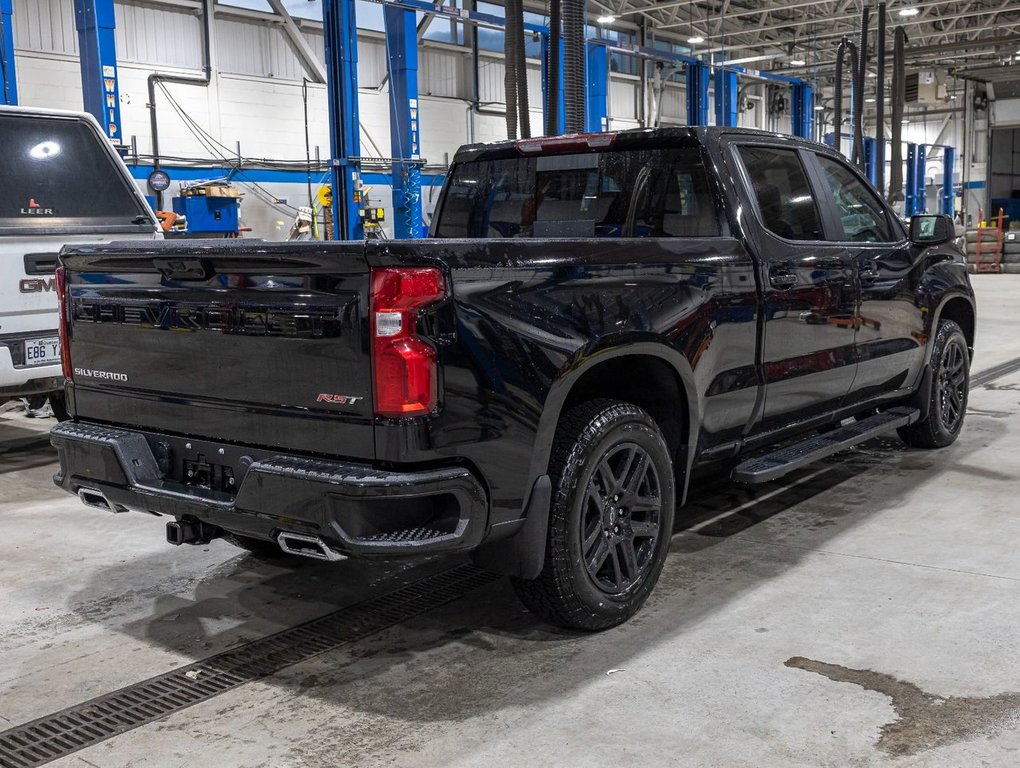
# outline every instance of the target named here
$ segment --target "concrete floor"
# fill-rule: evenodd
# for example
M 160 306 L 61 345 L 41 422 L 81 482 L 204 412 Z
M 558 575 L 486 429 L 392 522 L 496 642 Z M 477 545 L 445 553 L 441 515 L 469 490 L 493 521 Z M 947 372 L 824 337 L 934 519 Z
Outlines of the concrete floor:
M 54 766 L 119 766 L 524 766 L 1016 766 L 1020 761 L 1020 502 L 1020 372 L 973 391 L 965 433 L 953 448 L 937 452 L 910 451 L 895 439 L 880 440 L 755 491 L 709 480 L 696 489 L 659 584 L 647 607 L 627 625 L 598 635 L 576 635 L 543 627 L 519 606 L 505 581 L 494 581 L 449 605 L 63 758 Z M 0 455 L 0 730 L 158 674 L 394 588 L 449 564 L 397 569 L 354 562 L 284 568 L 250 558 L 220 541 L 200 548 L 174 548 L 163 543 L 163 521 L 140 515 L 105 515 L 84 508 L 50 485 L 55 456 L 47 449 L 25 449 Z M 975 372 L 1020 356 L 1020 276 L 977 276 L 980 315 Z M 0 416 L 0 442 L 17 419 Z

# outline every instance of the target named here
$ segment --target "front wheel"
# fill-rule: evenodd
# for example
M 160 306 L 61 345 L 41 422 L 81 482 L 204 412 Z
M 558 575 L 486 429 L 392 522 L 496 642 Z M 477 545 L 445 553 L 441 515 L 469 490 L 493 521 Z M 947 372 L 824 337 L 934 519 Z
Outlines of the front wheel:
M 640 609 L 655 585 L 665 561 L 671 537 L 676 495 L 671 452 L 658 426 L 644 410 L 632 404 L 608 400 L 594 400 L 575 407 L 560 421 L 550 460 L 550 475 L 554 490 L 544 568 L 537 579 L 512 581 L 518 597 L 532 612 L 557 625 L 580 630 L 601 630 L 623 623 Z
M 932 351 L 930 384 L 928 392 L 923 394 L 928 400 L 927 416 L 919 421 L 898 430 L 898 435 L 910 446 L 929 449 L 948 446 L 956 440 L 963 426 L 968 399 L 970 359 L 966 339 L 958 324 L 950 320 L 941 320 L 938 325 Z

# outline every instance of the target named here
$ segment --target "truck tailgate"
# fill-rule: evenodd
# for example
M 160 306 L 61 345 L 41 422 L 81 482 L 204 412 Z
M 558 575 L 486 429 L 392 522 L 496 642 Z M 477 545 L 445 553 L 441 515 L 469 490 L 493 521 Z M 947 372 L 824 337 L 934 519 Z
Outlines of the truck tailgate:
M 186 241 L 69 247 L 62 254 L 70 306 L 69 351 L 74 374 L 73 409 L 77 418 L 256 446 L 367 459 L 374 458 L 368 319 L 369 272 L 363 243 L 333 244 L 328 252 L 316 243 L 271 243 L 219 240 Z

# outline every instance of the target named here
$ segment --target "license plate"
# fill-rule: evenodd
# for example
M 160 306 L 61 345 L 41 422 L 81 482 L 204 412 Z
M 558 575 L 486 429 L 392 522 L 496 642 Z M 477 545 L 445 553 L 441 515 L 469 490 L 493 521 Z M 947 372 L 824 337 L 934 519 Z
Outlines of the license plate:
M 60 347 L 58 338 L 46 338 L 42 339 L 27 340 L 24 343 L 24 366 L 35 366 L 51 364 L 57 364 L 60 360 Z

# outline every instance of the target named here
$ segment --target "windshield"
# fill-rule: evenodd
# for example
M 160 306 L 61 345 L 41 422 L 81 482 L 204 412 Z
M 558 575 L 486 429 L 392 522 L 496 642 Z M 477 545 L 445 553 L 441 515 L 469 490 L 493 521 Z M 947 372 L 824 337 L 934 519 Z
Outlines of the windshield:
M 131 188 L 118 162 L 101 142 L 107 141 L 81 119 L 9 114 L 0 114 L 0 230 L 33 231 L 72 231 L 87 228 L 131 228 L 133 224 L 152 229 L 150 215 Z

